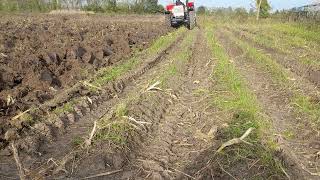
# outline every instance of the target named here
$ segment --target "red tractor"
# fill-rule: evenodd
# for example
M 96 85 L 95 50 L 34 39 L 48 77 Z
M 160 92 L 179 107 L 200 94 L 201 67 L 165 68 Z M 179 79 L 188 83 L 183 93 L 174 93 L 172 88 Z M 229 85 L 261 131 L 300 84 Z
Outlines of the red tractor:
M 185 24 L 189 29 L 193 29 L 196 25 L 196 16 L 194 2 L 193 0 L 183 0 L 186 2 L 184 3 L 180 0 L 176 0 L 166 6 L 166 12 L 165 10 L 166 17 L 166 21 L 168 24 L 169 25 L 173 27 L 176 27 L 180 25 Z

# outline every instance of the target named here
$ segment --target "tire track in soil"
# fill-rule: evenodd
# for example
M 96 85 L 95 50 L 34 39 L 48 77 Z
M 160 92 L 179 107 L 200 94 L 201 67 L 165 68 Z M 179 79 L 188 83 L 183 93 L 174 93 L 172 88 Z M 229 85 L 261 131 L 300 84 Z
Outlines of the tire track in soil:
M 312 129 L 308 129 L 308 123 L 299 122 L 305 117 L 296 117 L 290 105 L 290 99 L 293 94 L 286 89 L 282 88 L 275 84 L 273 84 L 270 75 L 266 72 L 262 71 L 253 63 L 243 57 L 243 52 L 231 42 L 227 35 L 224 33 L 222 29 L 216 31 L 217 38 L 221 44 L 227 51 L 231 59 L 233 59 L 237 68 L 247 81 L 249 87 L 256 93 L 257 98 L 268 115 L 271 119 L 277 140 L 283 152 L 283 157 L 290 171 L 288 172 L 293 179 L 317 179 L 318 177 L 311 175 L 308 171 L 312 172 L 317 171 L 317 167 L 320 165 L 317 159 L 317 154 L 319 151 L 319 138 Z M 298 136 L 291 139 L 282 136 L 287 132 L 295 132 Z M 304 128 L 303 132 L 298 128 Z
M 199 154 L 210 146 L 212 146 L 211 142 L 217 130 L 217 124 L 222 124 L 211 120 L 210 113 L 206 111 L 208 107 L 209 98 L 196 95 L 194 92 L 200 89 L 205 90 L 209 90 L 211 83 L 210 77 L 212 72 L 211 54 L 206 43 L 203 31 L 200 28 L 192 50 L 192 56 L 187 63 L 180 62 L 179 66 L 183 73 L 183 75 L 171 77 L 168 81 L 168 87 L 175 92 L 177 98 L 167 110 L 159 124 L 158 127 L 142 146 L 137 156 L 131 162 L 124 172 L 117 176 L 115 179 L 186 179 L 189 177 L 183 171 L 187 165 L 191 164 Z
M 25 168 L 31 170 L 38 170 L 50 162 L 49 159 L 56 160 L 76 150 L 72 141 L 77 137 L 87 137 L 91 130 L 94 121 L 101 118 L 106 115 L 110 114 L 114 106 L 125 99 L 129 95 L 142 89 L 146 84 L 137 85 L 137 81 L 143 81 L 145 84 L 149 76 L 151 76 L 163 66 L 164 66 L 168 56 L 176 51 L 184 38 L 185 38 L 183 33 L 174 43 L 154 57 L 144 59 L 145 62 L 139 68 L 132 71 L 115 81 L 108 84 L 102 94 L 91 97 L 93 104 L 81 104 L 78 106 L 85 106 L 81 108 L 75 108 L 75 112 L 66 115 L 61 123 L 65 124 L 66 128 L 57 129 L 51 125 L 45 125 L 44 130 L 50 132 L 38 132 L 30 133 L 26 138 L 19 140 L 28 144 L 23 146 L 28 152 L 21 151 L 20 157 Z M 16 165 L 12 160 L 11 154 L 8 147 L 1 155 L 1 160 L 0 175 L 12 175 L 17 174 Z M 163 111 L 163 109 L 154 108 L 159 111 Z M 60 178 L 66 177 L 63 174 Z M 160 113 L 157 117 L 158 117 L 162 114 Z M 161 96 L 159 99 L 163 99 Z

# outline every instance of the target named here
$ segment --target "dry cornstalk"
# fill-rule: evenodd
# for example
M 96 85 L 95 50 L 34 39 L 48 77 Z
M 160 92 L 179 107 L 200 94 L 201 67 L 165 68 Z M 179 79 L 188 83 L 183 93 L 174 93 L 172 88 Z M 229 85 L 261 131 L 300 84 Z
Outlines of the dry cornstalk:
M 22 163 L 21 162 L 19 156 L 18 151 L 15 146 L 14 142 L 12 142 L 11 146 L 13 153 L 14 158 L 18 169 L 20 179 L 23 180 L 27 179 L 25 178 L 25 174 Z
M 85 86 L 89 87 L 100 90 L 101 92 L 103 89 L 90 83 L 86 81 L 84 81 L 81 83 Z
M 173 170 L 179 173 L 180 173 L 185 176 L 191 179 L 197 179 L 195 177 L 191 176 L 188 174 L 177 169 L 173 168 L 170 168 Z
M 93 104 L 93 102 L 91 98 L 89 97 L 87 97 L 88 102 L 91 104 Z
M 17 115 L 12 118 L 13 121 L 18 119 L 24 115 L 25 114 L 31 111 L 31 109 L 29 109 Z
M 7 57 L 8 57 L 6 54 L 2 53 L 0 53 L 0 55 L 6 58 Z
M 158 81 L 157 82 L 153 84 L 148 88 L 147 89 L 146 91 L 158 90 L 161 91 L 163 90 L 161 89 L 155 86 L 157 86 L 162 82 Z
M 7 106 L 9 106 L 15 103 L 15 101 L 11 95 L 8 95 L 7 98 Z
M 100 177 L 111 175 L 122 171 L 122 169 L 118 170 L 108 172 L 102 173 L 95 175 L 86 177 L 81 179 L 82 180 L 87 179 L 91 179 L 95 178 Z
M 85 143 L 87 148 L 88 147 L 91 145 L 93 137 L 94 137 L 97 127 L 97 121 L 95 121 L 94 124 L 93 128 L 88 139 L 87 139 Z
M 134 123 L 136 123 L 134 124 L 130 123 L 131 125 L 135 125 L 135 124 L 139 125 L 140 126 L 145 130 L 146 130 L 145 125 L 151 125 L 151 123 L 142 121 L 139 121 L 133 118 L 134 117 L 127 116 L 123 116 L 123 118 L 125 118 L 133 122 Z
M 237 144 L 244 142 L 244 143 L 252 145 L 252 144 L 244 140 L 248 135 L 252 132 L 253 128 L 249 128 L 240 138 L 235 138 L 230 140 L 225 143 L 224 142 L 221 146 L 216 152 L 217 153 L 221 152 L 223 149 L 229 146 Z

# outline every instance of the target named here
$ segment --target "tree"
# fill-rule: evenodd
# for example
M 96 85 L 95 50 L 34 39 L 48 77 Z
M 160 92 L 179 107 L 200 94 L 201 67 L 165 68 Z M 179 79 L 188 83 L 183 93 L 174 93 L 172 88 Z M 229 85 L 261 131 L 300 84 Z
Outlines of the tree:
M 145 9 L 144 11 L 148 13 L 154 13 L 158 12 L 158 0 L 145 0 L 144 9 Z
M 197 13 L 200 14 L 205 14 L 206 12 L 206 7 L 204 6 L 199 6 L 197 10 Z
M 258 21 L 260 17 L 266 18 L 267 17 L 270 15 L 269 13 L 271 9 L 271 7 L 268 1 L 269 0 L 256 0 L 256 4 L 257 14 L 256 18 Z

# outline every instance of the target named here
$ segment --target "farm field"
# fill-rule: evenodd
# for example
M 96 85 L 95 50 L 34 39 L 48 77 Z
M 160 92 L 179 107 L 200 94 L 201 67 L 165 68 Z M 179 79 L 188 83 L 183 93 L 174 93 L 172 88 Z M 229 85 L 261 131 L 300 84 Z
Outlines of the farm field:
M 198 16 L 198 26 L 191 31 L 184 27 L 174 28 L 167 27 L 163 16 L 121 16 L 111 17 L 95 15 L 61 15 L 23 16 L 16 15 L 0 18 L 0 179 L 95 179 L 319 179 L 320 129 L 320 59 L 319 31 L 292 23 L 281 23 L 274 21 L 249 22 L 221 21 L 211 16 Z

